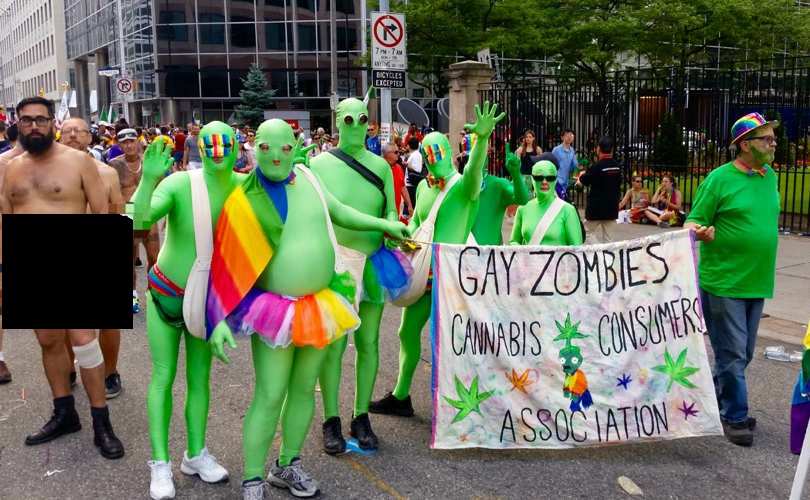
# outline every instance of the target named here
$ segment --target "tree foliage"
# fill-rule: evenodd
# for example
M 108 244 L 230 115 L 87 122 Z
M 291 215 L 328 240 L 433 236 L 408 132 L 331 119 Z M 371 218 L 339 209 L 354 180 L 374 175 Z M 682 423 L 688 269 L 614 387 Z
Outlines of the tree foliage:
M 457 56 L 474 60 L 477 51 L 486 48 L 507 58 L 526 59 L 555 58 L 562 71 L 575 71 L 598 83 L 625 61 L 632 66 L 639 60 L 659 65 L 681 67 L 693 64 L 716 62 L 716 54 L 708 47 L 714 45 L 730 47 L 723 52 L 723 62 L 767 57 L 786 48 L 792 53 L 807 53 L 810 48 L 810 8 L 800 7 L 791 1 L 721 0 L 426 0 L 413 1 L 393 0 L 392 11 L 405 12 L 408 26 L 409 78 L 441 94 L 448 90 L 442 72 Z M 524 68 L 507 65 L 502 68 L 504 78 L 516 77 Z
M 264 121 L 264 112 L 270 107 L 275 91 L 267 88 L 268 83 L 262 70 L 254 63 L 250 68 L 248 73 L 242 81 L 243 86 L 240 92 L 240 103 L 236 107 L 236 116 L 239 121 L 249 125 L 255 129 Z

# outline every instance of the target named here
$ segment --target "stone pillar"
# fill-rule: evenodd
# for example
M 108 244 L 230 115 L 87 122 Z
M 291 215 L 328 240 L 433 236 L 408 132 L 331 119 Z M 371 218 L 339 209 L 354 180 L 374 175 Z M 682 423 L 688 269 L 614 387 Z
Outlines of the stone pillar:
M 101 49 L 95 52 L 96 72 L 96 83 L 98 110 L 99 117 L 108 108 L 111 101 L 110 90 L 110 78 L 99 75 L 98 71 L 108 65 L 108 61 L 106 49 Z
M 89 99 L 88 78 L 88 66 L 86 60 L 76 59 L 74 62 L 74 71 L 76 78 L 76 86 L 77 106 L 78 116 L 85 118 L 89 124 L 90 120 Z
M 178 108 L 176 100 L 172 99 L 165 99 L 160 101 L 161 105 L 160 124 L 166 124 L 174 122 L 176 123 L 178 116 Z
M 486 89 L 495 73 L 487 64 L 474 61 L 464 61 L 452 64 L 444 72 L 449 81 L 449 136 L 454 158 L 458 153 L 458 136 L 463 130 L 464 124 L 473 122 L 475 118 L 474 105 L 479 103 L 479 90 Z

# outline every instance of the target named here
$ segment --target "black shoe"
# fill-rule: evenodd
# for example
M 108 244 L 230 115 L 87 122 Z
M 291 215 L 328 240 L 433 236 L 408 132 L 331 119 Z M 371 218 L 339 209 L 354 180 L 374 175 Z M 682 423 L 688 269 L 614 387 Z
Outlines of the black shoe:
M 754 437 L 750 422 L 747 420 L 739 423 L 729 423 L 724 421 L 723 424 L 724 434 L 729 441 L 735 445 L 747 447 L 752 446 Z
M 121 384 L 120 375 L 117 373 L 113 373 L 105 378 L 106 399 L 113 399 L 119 396 L 123 389 Z
M 324 422 L 322 427 L 323 431 L 323 446 L 326 453 L 330 455 L 336 455 L 346 453 L 346 442 L 342 435 L 341 422 L 339 417 L 331 417 Z
M 106 407 L 102 409 L 90 408 L 93 416 L 94 443 L 104 458 L 111 459 L 117 459 L 124 456 L 124 446 L 114 433 L 109 417 L 108 409 Z
M 351 423 L 351 428 L 350 435 L 356 439 L 361 449 L 366 450 L 376 450 L 378 447 L 379 441 L 372 429 L 367 412 L 354 418 Z
M 26 437 L 25 444 L 29 446 L 37 445 L 49 442 L 63 435 L 77 432 L 82 429 L 78 414 L 72 406 L 69 408 L 63 408 L 55 409 L 51 419 L 37 432 Z
M 379 414 L 394 415 L 404 417 L 412 417 L 414 414 L 414 410 L 409 396 L 402 400 L 397 399 L 390 391 L 385 397 L 377 401 L 372 401 L 369 407 L 369 412 Z
M 0 360 L 0 385 L 6 384 L 12 382 L 12 376 L 5 362 Z
M 75 388 L 77 384 L 77 372 L 75 371 L 71 371 L 69 376 L 70 380 L 70 384 L 71 390 Z
M 746 422 L 750 430 L 753 431 L 755 430 L 757 423 L 756 419 L 753 417 L 748 417 Z

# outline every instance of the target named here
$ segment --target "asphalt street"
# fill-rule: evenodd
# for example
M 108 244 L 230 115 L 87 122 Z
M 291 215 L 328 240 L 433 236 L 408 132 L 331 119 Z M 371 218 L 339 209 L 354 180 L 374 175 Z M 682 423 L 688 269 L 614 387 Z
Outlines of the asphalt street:
M 413 394 L 416 417 L 408 419 L 371 415 L 382 445 L 375 456 L 346 455 L 336 459 L 321 452 L 320 398 L 310 435 L 301 456 L 307 470 L 320 482 L 323 498 L 430 498 L 453 499 L 534 498 L 623 498 L 628 496 L 616 480 L 623 475 L 635 482 L 647 498 L 787 498 L 798 458 L 788 448 L 790 394 L 800 365 L 766 360 L 761 351 L 774 340 L 761 338 L 749 373 L 751 415 L 759 421 L 753 448 L 737 448 L 722 437 L 697 438 L 599 448 L 556 451 L 430 450 L 429 344 L 423 341 L 423 360 L 416 374 Z M 82 431 L 38 447 L 24 446 L 24 437 L 41 426 L 50 415 L 52 402 L 41 364 L 38 345 L 30 331 L 7 331 L 4 351 L 15 381 L 0 387 L 0 499 L 127 499 L 148 498 L 150 449 L 145 404 L 150 365 L 143 314 L 137 314 L 133 330 L 125 332 L 119 366 L 125 392 L 109 404 L 115 429 L 126 446 L 126 457 L 117 461 L 104 460 L 93 447 L 88 401 L 80 384 L 76 392 L 77 404 L 84 426 Z M 207 447 L 233 475 L 228 484 L 209 485 L 183 475 L 178 468 L 186 445 L 183 418 L 184 368 L 178 368 L 170 444 L 178 498 L 236 498 L 240 496 L 242 419 L 250 401 L 253 379 L 248 342 L 242 341 L 232 355 L 229 367 L 215 361 Z M 391 307 L 386 310 L 381 333 L 381 363 L 375 396 L 381 396 L 393 387 L 397 371 L 398 342 L 396 332 L 401 310 Z M 347 437 L 353 391 L 354 350 L 350 346 L 344 361 L 343 420 Z M 292 498 L 284 491 L 272 490 L 272 498 Z M 140 290 L 144 289 L 143 271 L 139 270 Z M 276 457 L 278 439 L 267 465 Z

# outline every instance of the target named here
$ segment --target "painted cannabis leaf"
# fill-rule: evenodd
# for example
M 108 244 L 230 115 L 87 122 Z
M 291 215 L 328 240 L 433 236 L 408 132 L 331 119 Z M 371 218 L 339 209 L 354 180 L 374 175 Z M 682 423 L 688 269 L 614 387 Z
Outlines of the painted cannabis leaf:
M 468 416 L 471 412 L 475 412 L 481 415 L 479 406 L 484 401 L 489 398 L 494 394 L 494 390 L 481 393 L 479 392 L 477 375 L 473 380 L 468 390 L 456 375 L 455 380 L 455 384 L 458 400 L 453 400 L 446 396 L 443 397 L 448 403 L 459 411 L 450 424 L 459 422 Z
M 683 348 L 678 357 L 674 362 L 667 349 L 665 349 L 664 360 L 665 364 L 653 367 L 654 370 L 669 376 L 669 382 L 667 388 L 667 392 L 669 392 L 673 383 L 677 383 L 687 388 L 693 389 L 697 387 L 687 378 L 700 370 L 696 367 L 686 366 L 687 348 Z

